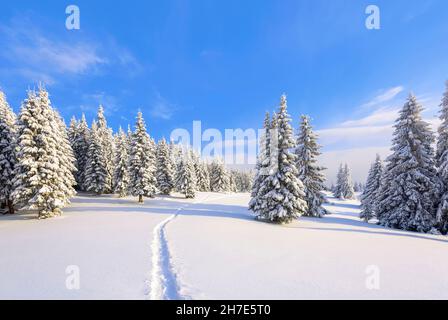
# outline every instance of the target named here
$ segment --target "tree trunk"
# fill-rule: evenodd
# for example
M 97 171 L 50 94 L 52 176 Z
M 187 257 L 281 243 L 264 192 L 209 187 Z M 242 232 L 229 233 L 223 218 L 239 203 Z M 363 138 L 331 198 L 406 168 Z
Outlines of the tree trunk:
M 139 195 L 139 200 L 138 201 L 139 203 L 143 203 L 144 202 L 143 199 L 143 195 Z
M 14 214 L 14 212 L 15 214 L 14 207 L 12 200 L 7 200 L 7 202 L 8 210 L 9 214 Z

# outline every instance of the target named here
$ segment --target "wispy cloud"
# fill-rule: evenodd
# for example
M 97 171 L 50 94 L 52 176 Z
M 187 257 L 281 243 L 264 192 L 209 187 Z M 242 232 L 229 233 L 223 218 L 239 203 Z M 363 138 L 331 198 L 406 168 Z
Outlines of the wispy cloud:
M 175 112 L 177 108 L 176 106 L 170 103 L 163 97 L 162 97 L 160 93 L 156 91 L 155 96 L 156 96 L 154 100 L 153 104 L 150 110 L 150 113 L 152 117 L 159 118 L 164 120 L 168 120 L 171 119 Z
M 110 116 L 119 110 L 119 105 L 118 98 L 105 92 L 96 92 L 92 93 L 80 94 L 80 104 L 66 106 L 64 107 L 65 111 L 70 111 L 71 113 L 75 113 L 80 116 L 79 112 L 86 113 L 86 115 L 95 116 L 100 105 L 104 106 L 104 111 L 106 115 Z
M 398 113 L 398 108 L 382 108 L 377 110 L 366 116 L 358 119 L 345 121 L 341 125 L 341 127 L 350 128 L 350 127 L 371 126 L 375 126 L 382 125 L 390 123 L 397 117 Z
M 347 148 L 371 146 L 386 145 L 390 140 L 391 135 L 393 131 L 393 124 L 397 116 L 401 102 L 395 101 L 399 94 L 403 92 L 404 86 L 397 86 L 379 92 L 371 99 L 366 103 L 361 104 L 358 108 L 354 110 L 353 115 L 359 115 L 355 118 L 349 119 L 332 127 L 318 131 L 323 144 L 329 150 L 341 149 L 342 147 Z
M 51 39 L 45 36 L 36 28 L 30 28 L 20 23 L 13 23 L 13 26 L 0 26 L 0 33 L 3 39 L 2 43 L 3 47 L 1 54 L 4 58 L 16 64 L 21 64 L 21 73 L 28 73 L 27 75 L 46 73 L 50 73 L 63 74 L 67 73 L 74 74 L 83 74 L 99 65 L 108 63 L 107 59 L 99 55 L 97 47 L 91 43 L 83 42 L 72 43 L 67 41 L 59 41 Z
M 106 114 L 111 114 L 119 109 L 116 97 L 108 94 L 104 92 L 97 92 L 89 94 L 83 94 L 82 99 L 83 103 L 80 107 L 82 111 L 94 112 L 98 109 L 99 105 L 102 105 Z
M 320 142 L 324 147 L 322 158 L 322 164 L 329 168 L 327 175 L 331 181 L 335 174 L 340 162 L 347 162 L 352 166 L 354 178 L 358 181 L 364 180 L 371 162 L 374 158 L 377 152 L 384 157 L 388 154 L 394 129 L 394 124 L 400 110 L 405 101 L 404 97 L 400 97 L 400 102 L 396 99 L 403 90 L 403 86 L 398 86 L 385 91 L 378 95 L 368 103 L 360 106 L 357 110 L 366 113 L 365 108 L 369 108 L 369 112 L 354 119 L 353 118 L 331 127 L 322 129 L 318 131 Z M 424 120 L 430 124 L 433 131 L 436 130 L 440 123 L 439 119 L 434 116 L 435 108 L 431 105 L 424 104 L 424 106 L 431 106 L 423 112 Z M 419 103 L 428 102 L 434 103 L 433 96 L 424 95 L 418 97 Z
M 372 109 L 370 108 L 376 107 L 386 102 L 388 102 L 394 99 L 399 94 L 404 91 L 404 87 L 402 86 L 397 86 L 386 90 L 384 90 L 372 99 L 366 103 L 362 104 L 359 109 L 361 110 Z
M 26 16 L 19 19 L 15 18 L 8 24 L 0 25 L 0 57 L 8 61 L 8 69 L 2 68 L 8 73 L 23 77 L 32 82 L 43 81 L 50 85 L 60 80 L 62 76 L 93 75 L 105 71 L 107 66 L 122 67 L 122 73 L 133 76 L 139 73 L 143 68 L 136 57 L 126 48 L 122 47 L 111 37 L 98 41 L 81 36 L 74 38 L 66 35 L 62 37 L 54 33 L 45 32 L 33 23 Z
M 340 163 L 347 163 L 351 170 L 353 180 L 357 182 L 365 182 L 370 164 L 374 161 L 376 154 L 380 155 L 382 159 L 386 158 L 390 152 L 390 148 L 386 146 L 384 147 L 363 147 L 332 151 L 324 152 L 320 158 L 320 164 L 328 169 L 325 172 L 328 184 L 335 183 L 337 173 Z

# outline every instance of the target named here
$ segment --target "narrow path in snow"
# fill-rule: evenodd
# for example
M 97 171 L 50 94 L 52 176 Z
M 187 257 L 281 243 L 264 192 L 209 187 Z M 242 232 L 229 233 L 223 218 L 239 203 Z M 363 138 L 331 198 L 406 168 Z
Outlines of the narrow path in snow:
M 151 258 L 152 267 L 150 285 L 149 299 L 154 300 L 178 300 L 182 298 L 179 294 L 180 289 L 177 283 L 176 275 L 173 270 L 171 265 L 169 249 L 167 243 L 165 233 L 165 226 L 172 220 L 176 218 L 179 213 L 183 208 L 179 208 L 176 213 L 159 223 L 153 230 L 153 239 L 151 247 L 152 251 L 152 260 Z
M 151 245 L 152 255 L 151 262 L 152 266 L 149 287 L 149 300 L 182 300 L 189 299 L 190 297 L 182 295 L 182 288 L 174 268 L 171 261 L 171 256 L 166 235 L 165 229 L 168 223 L 175 219 L 179 215 L 181 211 L 192 205 L 206 202 L 208 200 L 216 200 L 221 198 L 222 196 L 210 199 L 207 196 L 203 199 L 199 199 L 190 204 L 187 204 L 177 209 L 175 214 L 172 215 L 155 226 L 153 230 L 153 240 Z

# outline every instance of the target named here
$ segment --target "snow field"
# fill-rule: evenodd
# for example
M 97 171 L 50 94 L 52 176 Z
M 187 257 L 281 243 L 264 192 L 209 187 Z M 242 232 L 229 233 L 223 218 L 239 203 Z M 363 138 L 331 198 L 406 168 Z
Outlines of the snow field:
M 179 195 L 146 200 L 144 205 L 137 204 L 135 197 L 120 199 L 109 196 L 94 197 L 85 195 L 77 196 L 62 217 L 39 221 L 26 214 L 0 217 L 0 266 L 0 299 L 277 299 L 448 299 L 448 279 L 445 275 L 448 267 L 447 237 L 387 229 L 359 221 L 359 204 L 358 200 L 342 201 L 330 197 L 325 207 L 332 213 L 321 219 L 303 217 L 288 225 L 277 225 L 255 221 L 247 208 L 249 194 L 198 193 L 198 199 L 188 200 Z M 72 265 L 78 266 L 80 271 L 80 290 L 68 290 L 66 268 Z M 367 285 L 372 267 L 379 272 L 379 289 L 369 289 Z
M 443 274 L 448 266 L 446 237 L 390 230 L 371 224 L 366 224 L 359 220 L 359 203 L 355 200 L 345 201 L 329 198 L 332 203 L 325 206 L 332 214 L 320 219 L 303 217 L 289 225 L 275 225 L 254 221 L 245 207 L 250 195 L 236 194 L 183 212 L 167 229 L 173 251 L 173 264 L 178 267 L 181 280 L 190 286 L 190 296 L 194 299 L 434 299 L 447 298 L 448 280 Z M 372 267 L 379 271 L 379 290 L 369 290 L 366 284 Z

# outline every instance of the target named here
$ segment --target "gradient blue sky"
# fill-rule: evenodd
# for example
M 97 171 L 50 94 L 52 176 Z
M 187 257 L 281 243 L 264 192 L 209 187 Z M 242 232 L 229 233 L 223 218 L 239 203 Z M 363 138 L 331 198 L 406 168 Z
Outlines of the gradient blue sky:
M 73 115 L 80 116 L 84 111 L 90 123 L 100 102 L 105 106 L 109 124 L 115 129 L 133 122 L 138 109 L 143 112 L 151 135 L 157 137 L 168 136 L 174 128 L 191 128 L 193 120 L 202 120 L 202 128 L 256 128 L 260 126 L 265 112 L 275 109 L 281 93 L 286 92 L 295 127 L 301 114 L 310 114 L 325 150 L 322 160 L 332 176 L 339 161 L 346 161 L 353 166 L 355 179 L 363 179 L 367 168 L 375 153 L 387 154 L 393 119 L 409 91 L 413 91 L 427 108 L 426 117 L 436 123 L 434 116 L 448 76 L 448 2 L 444 0 L 389 0 L 385 1 L 341 0 L 310 0 L 244 1 L 240 0 L 106 1 L 17 1 L 3 1 L 0 14 L 0 86 L 5 92 L 11 105 L 18 110 L 28 88 L 33 88 L 39 80 L 46 83 L 53 102 L 67 120 Z M 81 29 L 69 31 L 65 27 L 65 7 L 71 3 L 79 6 L 81 13 Z M 371 3 L 381 8 L 381 30 L 365 29 L 365 9 Z

